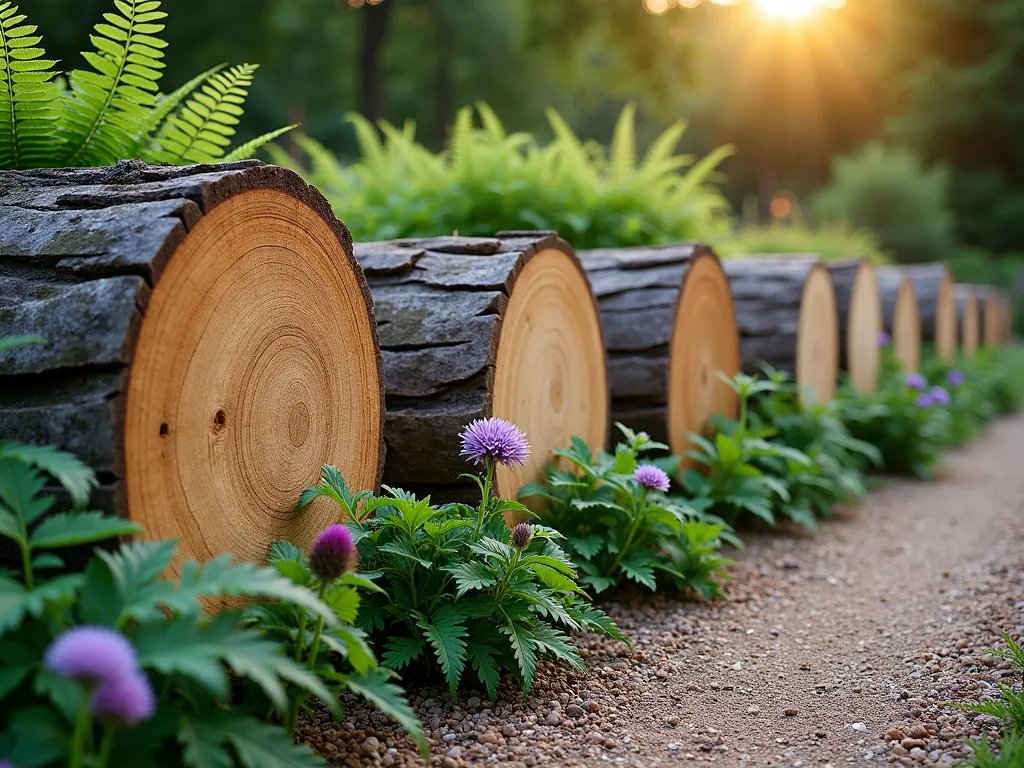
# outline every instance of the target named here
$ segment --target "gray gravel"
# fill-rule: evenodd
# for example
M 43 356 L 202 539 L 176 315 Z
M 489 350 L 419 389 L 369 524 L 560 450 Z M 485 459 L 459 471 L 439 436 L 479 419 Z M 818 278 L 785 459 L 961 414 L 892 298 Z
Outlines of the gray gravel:
M 528 700 L 507 686 L 492 707 L 480 692 L 466 691 L 454 704 L 441 688 L 413 690 L 414 703 L 430 734 L 434 764 L 448 768 L 480 763 L 503 766 L 619 764 L 641 766 L 707 765 L 822 766 L 866 762 L 947 766 L 966 753 L 962 737 L 996 733 L 993 721 L 952 711 L 944 703 L 989 696 L 995 683 L 1014 679 L 1003 661 L 985 654 L 1005 628 L 1015 635 L 1024 630 L 1024 471 L 1024 417 L 1002 421 L 965 451 L 949 455 L 941 481 L 931 484 L 896 480 L 872 494 L 862 508 L 844 511 L 815 538 L 792 532 L 751 536 L 734 573 L 730 601 L 715 605 L 683 603 L 636 592 L 603 604 L 636 644 L 635 653 L 596 637 L 581 639 L 589 673 L 578 677 L 552 665 L 545 668 Z M 381 716 L 353 699 L 341 724 L 321 715 L 307 720 L 299 736 L 340 765 L 418 765 L 408 741 Z

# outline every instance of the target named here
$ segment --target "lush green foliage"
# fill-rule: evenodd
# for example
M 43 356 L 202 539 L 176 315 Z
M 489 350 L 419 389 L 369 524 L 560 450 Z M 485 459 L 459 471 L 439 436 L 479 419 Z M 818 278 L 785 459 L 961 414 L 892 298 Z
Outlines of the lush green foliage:
M 975 768 L 1012 768 L 1024 764 L 1024 694 L 1007 685 L 1000 685 L 999 688 L 1002 699 L 976 704 L 961 704 L 955 705 L 957 709 L 991 715 L 997 718 L 1001 721 L 1005 736 L 1000 742 L 998 756 L 993 754 L 987 741 L 967 742 L 975 749 L 975 755 L 970 764 Z M 1013 663 L 1018 675 L 1024 675 L 1024 648 L 1005 631 L 1001 634 L 1007 648 L 988 651 Z
M 879 144 L 872 144 L 851 155 L 837 158 L 833 163 L 833 180 L 816 198 L 814 206 L 819 216 L 829 221 L 844 221 L 857 228 L 867 228 L 877 237 L 880 248 L 899 262 L 932 261 L 947 256 L 953 250 L 953 215 L 949 207 L 948 173 L 942 169 L 926 169 L 911 151 L 901 148 L 888 148 Z
M 18 447 L 7 444 L 8 452 L 0 462 L 0 533 L 16 542 L 24 555 L 21 572 L 0 575 L 0 701 L 7 703 L 0 710 L 0 751 L 22 768 L 65 762 L 75 743 L 70 735 L 82 727 L 87 742 L 100 743 L 88 722 L 87 691 L 43 666 L 43 653 L 61 632 L 79 625 L 107 626 L 124 633 L 135 646 L 140 666 L 159 693 L 155 717 L 116 734 L 107 757 L 112 765 L 262 766 L 276 764 L 311 766 L 323 764 L 305 748 L 295 747 L 284 730 L 261 721 L 252 710 L 234 701 L 229 671 L 278 708 L 285 709 L 291 691 L 299 690 L 317 697 L 329 708 L 337 709 L 336 699 L 316 675 L 284 655 L 280 645 L 253 630 L 238 629 L 240 613 L 224 609 L 214 619 L 205 614 L 200 599 L 243 596 L 274 598 L 323 619 L 331 628 L 339 624 L 334 610 L 311 593 L 270 569 L 218 558 L 202 566 L 186 562 L 177 581 L 159 579 L 172 560 L 174 541 L 127 543 L 115 552 L 99 549 L 82 572 L 65 569 L 57 551 L 137 531 L 132 523 L 95 512 L 48 514 L 54 498 L 42 493 L 45 473 L 61 481 L 70 495 L 77 497 L 94 482 L 91 472 L 73 457 L 50 449 L 31 449 L 19 457 Z
M 309 171 L 300 167 L 281 149 L 271 149 L 275 162 L 295 168 L 330 198 L 338 214 L 350 223 L 357 241 L 450 234 L 491 235 L 500 230 L 529 229 L 556 230 L 577 248 L 638 245 L 683 240 L 715 240 L 727 230 L 727 205 L 714 185 L 716 167 L 732 150 L 724 146 L 697 162 L 693 156 L 673 154 L 686 128 L 683 123 L 674 124 L 652 143 L 642 161 L 638 162 L 633 106 L 626 107 L 619 118 L 609 151 L 597 143 L 580 140 L 554 109 L 546 112 L 555 138 L 545 146 L 529 133 L 507 133 L 493 111 L 482 103 L 476 108 L 482 125 L 477 127 L 471 107 L 459 111 L 447 150 L 436 155 L 415 140 L 415 127 L 409 122 L 401 129 L 382 122 L 383 141 L 374 126 L 359 116 L 352 117 L 362 152 L 359 162 L 345 167 L 313 139 L 298 139 L 309 159 Z
M 661 492 L 646 490 L 634 475 L 645 453 L 668 449 L 662 444 L 652 441 L 646 433 L 636 433 L 619 424 L 623 437 L 613 456 L 600 451 L 595 455 L 583 441 L 575 437 L 571 448 L 553 452 L 571 465 L 568 470 L 548 465 L 546 483 L 528 485 L 519 493 L 522 498 L 543 498 L 550 523 L 566 535 L 568 548 L 584 582 L 597 593 L 628 579 L 656 591 L 659 578 L 667 580 L 680 590 L 692 590 L 707 599 L 720 598 L 722 569 L 731 564 L 719 554 L 723 536 L 730 531 L 724 522 L 695 510 Z M 678 461 L 660 462 L 674 468 Z
M 563 537 L 552 529 L 534 524 L 525 547 L 514 546 L 503 514 L 522 515 L 530 512 L 516 501 L 492 498 L 485 481 L 478 478 L 483 497 L 477 510 L 463 504 L 433 505 L 399 489 L 387 489 L 388 496 L 376 497 L 367 492 L 352 493 L 335 467 L 324 467 L 322 483 L 304 493 L 302 504 L 322 495 L 340 504 L 356 541 L 363 570 L 386 592 L 366 595 L 359 608 L 358 626 L 384 639 L 383 665 L 395 670 L 434 659 L 454 695 L 469 665 L 492 699 L 496 695 L 504 669 L 512 673 L 527 692 L 531 688 L 539 658 L 552 657 L 581 672 L 585 666 L 565 631 L 595 631 L 624 640 L 611 620 L 582 597 L 572 562 L 557 542 Z
M 920 407 L 917 399 L 930 387 L 911 388 L 888 349 L 884 355 L 884 364 L 877 390 L 872 394 L 861 393 L 848 386 L 843 387 L 837 398 L 840 416 L 852 436 L 875 447 L 881 454 L 881 470 L 897 474 L 913 474 L 923 479 L 929 479 L 940 460 L 943 447 L 948 443 L 950 417 L 948 409 L 942 406 Z
M 243 625 L 255 627 L 266 637 L 280 644 L 287 655 L 302 664 L 323 682 L 336 701 L 344 688 L 365 698 L 400 723 L 416 741 L 425 759 L 429 753 L 420 722 L 409 706 L 401 689 L 391 681 L 395 673 L 380 666 L 364 632 L 354 625 L 362 599 L 361 590 L 382 594 L 382 590 L 366 577 L 354 572 L 345 573 L 333 582 L 318 579 L 308 565 L 302 551 L 287 542 L 277 542 L 271 547 L 268 562 L 280 575 L 328 604 L 338 620 L 334 627 L 325 627 L 323 618 L 312 613 L 306 607 L 293 602 L 262 602 L 249 607 L 243 615 Z M 309 696 L 308 691 L 293 687 L 290 691 L 290 710 L 282 711 L 286 723 L 293 731 L 299 710 L 306 707 Z
M 763 225 L 746 223 L 739 228 L 734 239 L 721 241 L 718 248 L 726 257 L 742 257 L 754 254 L 818 254 L 825 260 L 834 260 L 858 256 L 863 256 L 875 263 L 885 263 L 889 259 L 880 249 L 877 240 L 871 231 L 866 229 L 853 230 L 844 222 L 828 223 L 813 227 L 798 221 Z
M 874 447 L 851 437 L 832 404 L 807 405 L 801 402 L 796 388 L 786 374 L 770 371 L 767 380 L 739 373 L 734 379 L 724 379 L 736 390 L 741 405 L 738 422 L 714 421 L 718 431 L 711 438 L 690 435 L 697 447 L 687 454 L 703 466 L 701 471 L 691 469 L 684 473 L 685 489 L 695 497 L 694 504 L 711 511 L 734 523 L 749 513 L 774 526 L 780 516 L 815 531 L 818 519 L 832 516 L 834 504 L 855 502 L 865 494 L 862 470 L 866 464 L 880 460 Z
M 1024 764 L 1024 734 L 1017 732 L 1012 732 L 1000 741 L 998 753 L 993 752 L 987 740 L 967 742 L 974 750 L 974 757 L 965 764 L 973 768 L 1018 768 Z
M 229 68 L 218 65 L 165 96 L 158 87 L 165 67 L 164 13 L 160 0 L 114 0 L 113 7 L 94 28 L 93 49 L 82 54 L 90 68 L 71 71 L 65 80 L 57 77 L 56 61 L 47 59 L 36 25 L 26 24 L 26 18 L 12 2 L 0 2 L 0 168 L 27 168 L 107 165 L 129 157 L 174 164 L 202 163 L 246 158 L 288 128 L 275 131 L 229 151 L 256 67 L 248 64 Z

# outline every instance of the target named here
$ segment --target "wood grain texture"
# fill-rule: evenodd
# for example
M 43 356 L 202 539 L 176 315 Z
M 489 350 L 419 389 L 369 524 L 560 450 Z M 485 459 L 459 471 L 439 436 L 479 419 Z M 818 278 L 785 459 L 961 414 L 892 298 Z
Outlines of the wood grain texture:
M 920 316 L 922 341 L 932 343 L 936 354 L 941 360 L 952 361 L 956 353 L 956 313 L 952 274 L 947 266 L 941 263 L 909 265 L 902 269 L 913 283 Z
M 492 238 L 449 237 L 355 244 L 355 256 L 364 268 L 376 306 L 387 397 L 385 483 L 433 493 L 436 499 L 465 498 L 468 486 L 458 476 L 473 469 L 459 454 L 459 434 L 470 421 L 494 415 L 514 422 L 527 434 L 532 450 L 529 463 L 523 469 L 501 469 L 497 476 L 498 492 L 511 497 L 523 483 L 539 479 L 553 449 L 566 446 L 574 434 L 597 446 L 607 433 L 608 404 L 607 379 L 599 316 L 583 270 L 569 245 L 550 232 L 502 232 Z
M 304 545 L 335 516 L 326 504 L 295 514 L 297 494 L 317 477 L 320 463 L 338 463 L 355 487 L 375 487 L 382 464 L 383 386 L 369 291 L 352 254 L 351 236 L 321 195 L 292 172 L 257 162 L 155 168 L 135 160 L 104 168 L 0 172 L 0 335 L 33 333 L 47 339 L 47 346 L 20 348 L 0 360 L 0 434 L 14 439 L 54 444 L 79 454 L 98 472 L 106 491 L 93 504 L 143 522 L 151 536 L 183 536 L 178 557 L 206 558 L 228 551 L 246 559 L 262 559 L 271 540 L 289 537 Z
M 879 267 L 878 272 L 878 279 L 882 300 L 884 329 L 891 337 L 892 350 L 903 371 L 909 373 L 918 371 L 921 357 L 921 324 L 914 284 L 901 267 Z
M 599 302 L 608 355 L 609 380 L 612 402 L 612 420 L 648 433 L 671 446 L 673 453 L 682 455 L 690 446 L 687 431 L 702 432 L 709 417 L 716 414 L 735 419 L 737 404 L 734 392 L 715 375 L 718 370 L 732 377 L 739 368 L 739 337 L 728 282 L 715 254 L 706 245 L 680 244 L 665 246 L 581 251 L 580 258 Z M 610 441 L 618 439 L 616 430 Z
M 828 401 L 834 397 L 838 372 L 839 350 L 839 325 L 835 293 L 828 270 L 817 258 L 801 255 L 792 257 L 760 256 L 723 261 L 723 266 L 729 279 L 741 337 L 742 367 L 749 372 L 760 372 L 762 361 L 774 368 L 792 373 L 804 397 L 819 401 Z
M 826 263 L 835 288 L 839 325 L 840 369 L 848 373 L 853 386 L 862 392 L 873 393 L 877 387 L 881 363 L 881 349 L 879 339 L 883 326 L 881 297 L 874 266 L 864 258 L 854 258 Z

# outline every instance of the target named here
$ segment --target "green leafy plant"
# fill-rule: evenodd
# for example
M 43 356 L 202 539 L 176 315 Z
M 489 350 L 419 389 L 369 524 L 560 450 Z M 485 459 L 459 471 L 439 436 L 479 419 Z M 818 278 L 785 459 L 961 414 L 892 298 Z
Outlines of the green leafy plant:
M 722 241 L 717 248 L 724 257 L 739 258 L 752 255 L 810 253 L 816 254 L 826 261 L 862 256 L 878 264 L 888 263 L 889 259 L 881 250 L 874 235 L 867 229 L 852 230 L 849 226 L 841 222 L 820 224 L 812 227 L 800 221 L 788 222 L 774 222 L 769 224 L 745 223 L 738 229 L 734 238 Z
M 1024 692 L 1015 690 L 1012 686 L 1001 684 L 999 688 L 1001 700 L 988 701 L 975 704 L 966 704 L 958 703 L 953 705 L 955 709 L 989 715 L 999 719 L 1003 727 L 1007 731 L 1024 732 Z
M 365 698 L 402 725 L 418 745 L 424 758 L 430 757 L 420 722 L 408 704 L 401 689 L 392 680 L 394 673 L 380 666 L 364 632 L 354 625 L 364 591 L 384 594 L 369 577 L 349 570 L 354 562 L 351 539 L 343 526 L 333 526 L 323 533 L 313 549 L 328 550 L 327 555 L 307 559 L 301 550 L 287 542 L 277 542 L 271 547 L 267 563 L 280 574 L 299 587 L 306 589 L 330 606 L 338 621 L 333 627 L 326 627 L 322 616 L 316 616 L 303 606 L 288 602 L 265 602 L 252 605 L 244 612 L 243 625 L 257 628 L 265 636 L 281 644 L 287 654 L 323 680 L 335 700 L 345 688 Z M 285 712 L 287 728 L 294 730 L 299 710 L 307 705 L 309 692 L 293 686 L 289 710 Z M 341 558 L 351 561 L 336 570 L 323 566 L 323 561 L 331 558 L 328 536 L 347 538 L 347 544 L 342 543 Z
M 638 161 L 633 106 L 627 106 L 620 116 L 609 150 L 579 138 L 552 108 L 546 112 L 555 140 L 544 146 L 531 134 L 507 132 L 491 109 L 482 103 L 476 109 L 481 125 L 475 126 L 473 108 L 459 110 L 446 151 L 436 155 L 415 141 L 415 128 L 410 122 L 400 129 L 382 121 L 380 131 L 358 114 L 348 117 L 355 127 L 362 155 L 359 162 L 344 167 L 327 149 L 305 136 L 296 140 L 308 156 L 309 170 L 303 168 L 281 148 L 270 148 L 274 161 L 303 173 L 340 211 L 360 210 L 352 232 L 358 241 L 449 234 L 456 230 L 465 235 L 490 235 L 502 229 L 555 229 L 578 247 L 624 246 L 697 239 L 707 241 L 722 237 L 728 232 L 728 206 L 715 185 L 715 169 L 732 151 L 722 146 L 701 160 L 673 153 L 686 128 L 682 122 L 675 124 L 653 142 L 642 160 Z
M 552 525 L 564 533 L 575 565 L 583 575 L 581 580 L 597 594 L 628 579 L 656 591 L 659 577 L 669 580 L 678 590 L 692 590 L 706 599 L 722 598 L 720 581 L 730 561 L 718 554 L 723 540 L 731 531 L 723 521 L 695 510 L 666 495 L 670 480 L 662 467 L 640 463 L 646 452 L 667 450 L 667 446 L 652 440 L 645 432 L 636 433 L 618 423 L 623 438 L 613 455 L 601 452 L 594 455 L 582 439 L 574 438 L 571 447 L 553 452 L 569 464 L 568 470 L 549 464 L 545 483 L 525 486 L 520 493 L 521 498 L 542 498 Z M 673 469 L 678 459 L 662 463 Z
M 954 247 L 954 215 L 950 206 L 949 173 L 942 168 L 927 168 L 910 149 L 873 143 L 833 162 L 833 180 L 815 199 L 813 206 L 820 218 L 831 221 L 845 221 L 854 227 L 868 229 L 875 235 L 882 250 L 899 262 L 927 261 L 948 256 Z
M 975 750 L 973 758 L 965 764 L 973 768 L 1018 768 L 1024 764 L 1024 735 L 1018 732 L 1012 732 L 1000 741 L 998 748 L 998 753 L 993 752 L 988 740 L 970 741 L 966 743 Z
M 94 49 L 82 53 L 89 68 L 73 70 L 65 80 L 57 77 L 56 62 L 45 58 L 41 35 L 12 2 L 0 2 L 0 168 L 25 168 L 105 165 L 131 158 L 174 164 L 202 163 L 243 159 L 292 127 L 279 129 L 230 150 L 256 66 L 247 64 L 237 67 L 216 66 L 167 95 L 159 93 L 167 44 L 160 35 L 167 13 L 161 10 L 161 0 L 114 0 L 112 8 L 95 27 L 91 40 Z
M 887 350 L 878 388 L 874 394 L 864 394 L 845 386 L 838 396 L 838 413 L 852 436 L 875 447 L 882 454 L 881 468 L 888 473 L 913 474 L 922 479 L 930 479 L 946 444 L 949 431 L 949 412 L 946 404 L 936 402 L 932 395 L 933 389 L 923 375 L 917 373 L 905 375 L 901 373 L 891 354 Z
M 770 442 L 798 450 L 810 460 L 807 465 L 784 456 L 764 456 L 754 461 L 762 470 L 777 477 L 787 488 L 789 499 L 776 496 L 776 503 L 788 517 L 812 529 L 816 529 L 816 519 L 832 517 L 835 504 L 857 503 L 866 493 L 864 469 L 881 466 L 883 456 L 873 445 L 853 438 L 840 417 L 836 403 L 806 403 L 801 400 L 796 386 L 789 374 L 765 367 L 766 374 L 778 388 L 755 399 L 752 422 L 771 434 Z
M 688 469 L 683 474 L 684 487 L 692 497 L 691 505 L 716 514 L 732 526 L 746 514 L 751 514 L 772 526 L 776 525 L 776 511 L 780 509 L 798 523 L 810 527 L 815 527 L 813 513 L 794 503 L 789 490 L 774 466 L 770 472 L 764 468 L 765 461 L 771 458 L 783 463 L 783 473 L 793 474 L 812 467 L 812 460 L 800 450 L 768 440 L 777 433 L 773 427 L 751 424 L 751 400 L 755 397 L 780 391 L 780 383 L 740 373 L 731 379 L 718 374 L 737 394 L 740 406 L 739 420 L 733 423 L 719 419 L 715 421 L 718 432 L 709 438 L 691 432 L 689 437 L 697 447 L 687 452 L 688 456 L 701 465 L 702 470 Z
M 384 639 L 383 665 L 396 671 L 433 656 L 453 695 L 470 667 L 493 700 L 505 669 L 529 692 L 541 657 L 559 659 L 580 672 L 585 664 L 565 632 L 595 631 L 623 641 L 623 636 L 608 617 L 585 599 L 576 581 L 575 567 L 557 542 L 563 537 L 551 528 L 523 523 L 510 531 L 503 519 L 504 514 L 529 515 L 529 510 L 518 502 L 491 497 L 491 483 L 496 457 L 479 455 L 487 464 L 482 476 L 473 476 L 481 490 L 481 504 L 475 509 L 460 503 L 438 507 L 401 490 L 388 488 L 386 496 L 376 497 L 367 492 L 353 493 L 335 468 L 325 467 L 321 484 L 304 494 L 302 504 L 323 495 L 340 504 L 357 545 L 362 568 L 388 594 L 368 593 L 359 606 L 358 626 Z

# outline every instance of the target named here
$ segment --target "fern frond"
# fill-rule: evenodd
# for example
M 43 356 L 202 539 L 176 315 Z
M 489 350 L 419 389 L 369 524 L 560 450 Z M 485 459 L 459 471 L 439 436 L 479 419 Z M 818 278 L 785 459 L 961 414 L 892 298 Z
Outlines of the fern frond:
M 257 65 L 243 64 L 211 75 L 198 90 L 180 108 L 178 112 L 168 118 L 156 140 L 159 148 L 152 153 L 154 160 L 174 165 L 192 163 L 210 163 L 222 160 L 239 123 Z
M 500 120 L 491 107 L 486 103 L 481 101 L 476 103 L 476 108 L 481 120 L 481 123 L 484 129 L 495 142 L 501 142 L 506 138 L 507 134 Z
M 74 70 L 70 76 L 70 90 L 64 94 L 60 138 L 63 143 L 63 164 L 71 166 L 105 165 L 127 157 L 133 149 L 136 130 L 157 103 L 158 83 L 165 67 L 163 59 L 167 43 L 157 36 L 165 27 L 158 22 L 168 15 L 160 10 L 161 0 L 113 0 L 118 13 L 104 13 L 105 23 L 97 23 L 91 40 L 96 50 L 82 53 L 93 70 Z
M 624 182 L 635 169 L 637 154 L 636 145 L 635 122 L 636 105 L 631 103 L 623 108 L 617 121 L 613 134 L 610 152 L 608 173 L 610 181 L 614 184 Z
M 222 158 L 222 162 L 230 162 L 247 159 L 251 158 L 254 154 L 266 145 L 282 135 L 289 132 L 298 127 L 299 124 L 295 123 L 264 134 L 240 145 Z
M 44 164 L 52 158 L 56 145 L 53 127 L 58 115 L 55 102 L 60 94 L 53 80 L 56 61 L 44 59 L 45 51 L 39 46 L 43 39 L 35 33 L 38 26 L 21 23 L 28 17 L 18 13 L 19 8 L 8 1 L 0 4 L 0 168 L 29 168 Z
M 377 130 L 371 122 L 358 113 L 349 113 L 346 117 L 346 121 L 352 124 L 363 161 L 370 167 L 379 166 L 384 160 L 384 150 Z
M 174 109 L 178 107 L 182 100 L 191 94 L 205 81 L 227 65 L 222 63 L 211 68 L 194 77 L 169 94 L 159 97 L 156 106 L 152 109 L 147 117 L 140 125 L 135 137 L 137 154 L 146 159 L 146 144 L 163 126 L 164 122 Z

